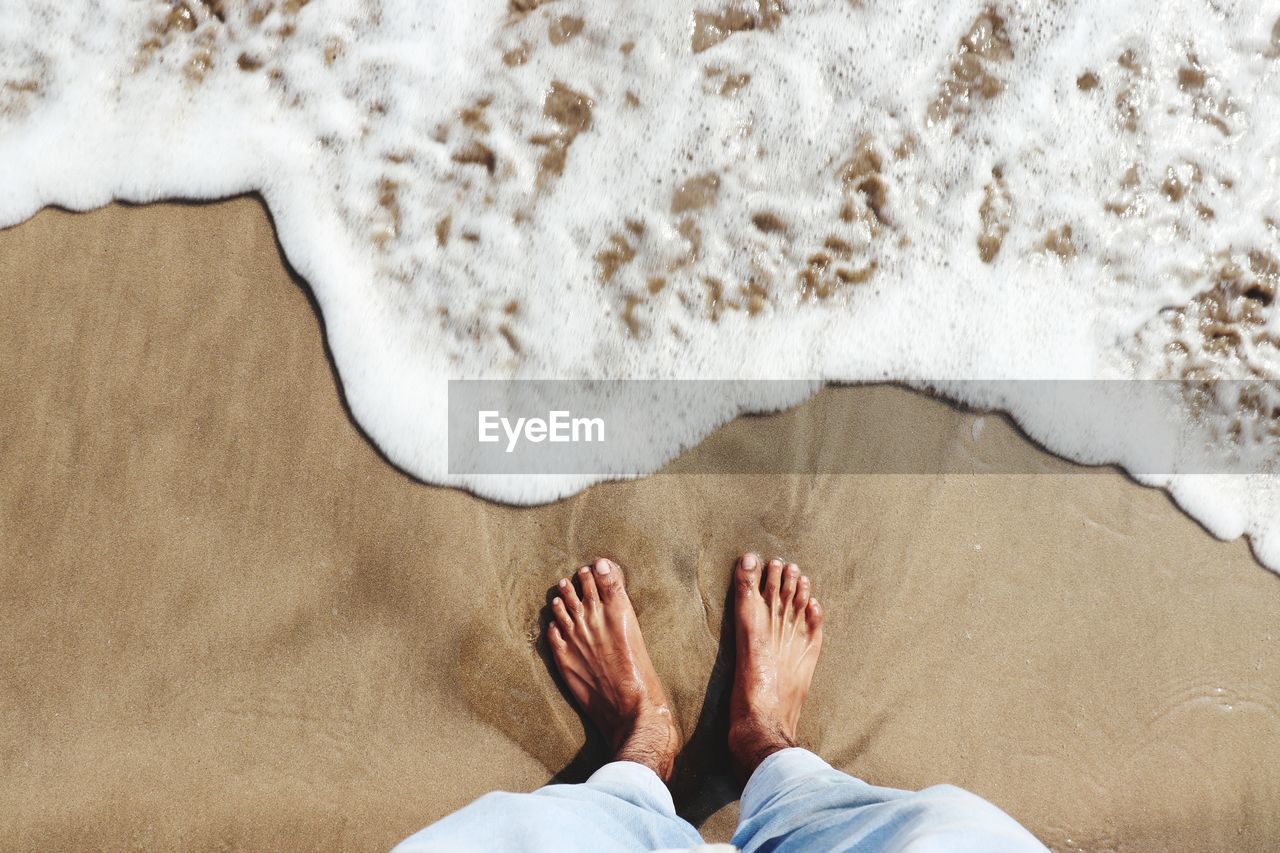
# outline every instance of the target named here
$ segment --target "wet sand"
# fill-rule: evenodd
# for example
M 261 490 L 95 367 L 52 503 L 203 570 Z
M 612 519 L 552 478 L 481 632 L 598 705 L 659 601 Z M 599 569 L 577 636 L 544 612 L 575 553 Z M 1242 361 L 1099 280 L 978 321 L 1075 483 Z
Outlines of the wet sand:
M 679 806 L 714 839 L 728 837 L 736 810 L 722 766 L 720 626 L 732 556 L 743 547 L 797 559 L 811 576 L 828 613 L 827 642 L 801 732 L 828 761 L 878 784 L 914 787 L 949 781 L 993 799 L 1055 849 L 1267 850 L 1280 838 L 1280 580 L 1254 562 L 1244 542 L 1216 542 L 1165 498 L 1108 469 L 1085 470 L 1040 453 L 997 417 L 975 436 L 974 415 L 896 388 L 831 389 L 791 413 L 737 420 L 657 477 L 600 487 L 548 507 L 518 510 L 417 483 L 387 465 L 347 418 L 306 290 L 286 272 L 261 205 L 245 198 L 215 205 L 117 206 L 83 216 L 50 210 L 0 236 L 0 434 L 5 460 L 0 496 L 0 796 L 2 846 L 25 849 L 199 847 L 370 849 L 385 846 L 491 788 L 530 789 L 554 777 L 578 778 L 599 753 L 551 677 L 537 642 L 547 591 L 557 578 L 599 553 L 625 564 L 641 621 L 693 744 L 676 785 Z M 702 474 L 719 459 L 837 454 L 872 460 L 909 453 L 922 470 L 976 473 L 758 476 Z

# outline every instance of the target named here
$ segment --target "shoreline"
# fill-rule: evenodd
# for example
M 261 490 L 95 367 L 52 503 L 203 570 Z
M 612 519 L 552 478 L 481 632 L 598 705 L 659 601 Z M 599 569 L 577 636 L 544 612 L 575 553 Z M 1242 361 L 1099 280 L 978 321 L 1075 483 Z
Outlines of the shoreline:
M 708 839 L 724 837 L 735 807 L 714 767 L 713 668 L 731 557 L 746 547 L 793 557 L 812 575 L 829 617 L 828 643 L 801 732 L 832 764 L 874 782 L 911 788 L 951 781 L 995 801 L 1053 847 L 1263 848 L 1280 835 L 1280 817 L 1266 810 L 1280 793 L 1280 579 L 1257 564 L 1244 541 L 1218 542 L 1158 492 L 1109 469 L 1084 470 L 1033 447 L 1007 421 L 889 386 L 829 388 L 794 410 L 734 420 L 653 477 L 599 485 L 548 505 L 520 510 L 416 482 L 384 461 L 346 414 L 309 292 L 289 274 L 263 205 L 244 196 L 227 202 L 118 206 L 78 215 L 49 209 L 0 235 L 0 281 L 4 281 L 0 431 L 11 461 L 0 494 L 2 628 L 19 652 L 0 669 L 10 695 L 0 742 L 7 772 L 0 789 L 0 835 L 15 845 L 312 845 L 335 849 L 385 846 L 490 788 L 529 789 L 570 768 L 584 743 L 582 723 L 558 693 L 535 645 L 546 589 L 572 566 L 603 553 L 628 567 L 638 612 L 687 733 L 702 732 L 689 766 L 712 775 L 682 807 L 707 817 Z M 1027 474 L 718 475 L 689 473 L 723 459 L 842 452 L 875 461 L 893 436 L 928 469 L 1026 465 Z

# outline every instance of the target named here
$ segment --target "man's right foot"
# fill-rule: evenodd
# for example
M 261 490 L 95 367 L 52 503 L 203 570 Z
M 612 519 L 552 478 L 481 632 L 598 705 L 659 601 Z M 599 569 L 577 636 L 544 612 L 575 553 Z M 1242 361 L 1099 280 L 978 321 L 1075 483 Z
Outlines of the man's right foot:
M 577 579 L 581 592 L 570 579 L 562 579 L 552 603 L 553 618 L 546 631 L 555 661 L 574 699 L 607 738 L 617 761 L 633 761 L 649 767 L 666 782 L 670 777 L 682 737 L 665 692 L 650 659 L 618 565 L 604 558 L 578 570 Z
M 735 567 L 736 668 L 730 710 L 729 749 L 735 771 L 745 782 L 764 759 L 782 749 L 795 746 L 799 715 L 809 689 L 821 647 L 823 613 L 816 599 L 811 596 L 809 579 L 801 574 L 798 567 L 775 558 L 764 566 L 758 554 L 744 554 Z

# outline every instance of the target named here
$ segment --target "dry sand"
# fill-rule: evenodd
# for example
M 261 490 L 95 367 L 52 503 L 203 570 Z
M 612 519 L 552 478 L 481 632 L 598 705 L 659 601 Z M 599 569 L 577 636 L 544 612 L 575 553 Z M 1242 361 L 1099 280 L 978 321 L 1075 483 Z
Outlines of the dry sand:
M 579 564 L 601 553 L 624 563 L 657 666 L 694 741 L 676 788 L 679 805 L 715 839 L 729 834 L 737 807 L 720 767 L 722 678 L 714 675 L 728 575 L 735 552 L 748 547 L 797 559 L 811 575 L 828 612 L 828 641 L 801 729 L 810 744 L 836 765 L 878 784 L 912 787 L 950 781 L 991 798 L 1056 849 L 1269 850 L 1280 839 L 1280 578 L 1257 566 L 1243 542 L 1217 543 L 1166 499 L 1109 469 L 1086 471 L 1042 454 L 996 417 L 974 439 L 974 415 L 895 388 L 833 389 L 789 414 L 735 421 L 658 477 L 603 486 L 546 508 L 516 510 L 414 482 L 387 465 L 346 417 L 306 290 L 286 272 L 261 205 L 245 198 L 215 205 L 118 206 L 82 216 L 52 210 L 0 235 L 0 638 L 0 845 L 10 849 L 143 848 L 372 849 L 385 846 L 491 788 L 530 789 L 557 775 L 575 779 L 599 754 L 548 672 L 536 644 L 548 587 Z M 725 458 L 820 459 L 832 453 L 951 474 L 745 476 L 703 473 Z

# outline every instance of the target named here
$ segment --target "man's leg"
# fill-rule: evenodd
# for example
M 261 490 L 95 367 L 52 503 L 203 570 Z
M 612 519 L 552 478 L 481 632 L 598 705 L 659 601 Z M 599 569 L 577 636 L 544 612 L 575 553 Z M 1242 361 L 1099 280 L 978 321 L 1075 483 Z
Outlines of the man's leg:
M 692 847 L 702 841 L 696 830 L 677 816 L 666 784 L 682 740 L 663 687 L 651 663 L 619 566 L 603 559 L 577 572 L 578 587 L 564 578 L 552 603 L 553 619 L 546 634 L 558 668 L 575 700 L 602 732 L 613 750 L 614 759 L 581 785 L 550 785 L 530 794 L 492 793 L 404 841 L 398 851 L 533 851 L 550 850 L 629 851 Z
M 754 772 L 742 796 L 740 824 L 732 841 L 745 853 L 765 848 L 771 850 L 873 850 L 883 853 L 918 851 L 993 853 L 1046 850 L 1042 844 L 1013 819 L 988 801 L 954 786 L 940 785 L 916 792 L 873 786 L 836 770 L 807 749 L 787 748 L 769 755 Z
M 603 853 L 659 850 L 663 848 L 688 848 L 703 843 L 698 831 L 676 815 L 671 796 L 663 781 L 647 766 L 628 761 L 617 761 L 600 768 L 585 784 L 550 785 L 531 793 L 492 792 L 403 841 L 392 853 L 491 853 L 495 851 L 599 851 Z
M 795 565 L 774 560 L 764 567 L 756 554 L 743 555 L 735 570 L 736 672 L 731 706 L 729 744 L 735 771 L 748 781 L 742 797 L 740 823 L 732 842 L 746 853 L 760 850 L 992 851 L 1044 851 L 1044 847 L 1010 817 L 983 799 L 949 785 L 914 792 L 875 787 L 833 769 L 817 756 L 797 747 L 795 736 L 800 711 L 808 692 L 822 641 L 822 610 L 810 594 L 810 582 Z

